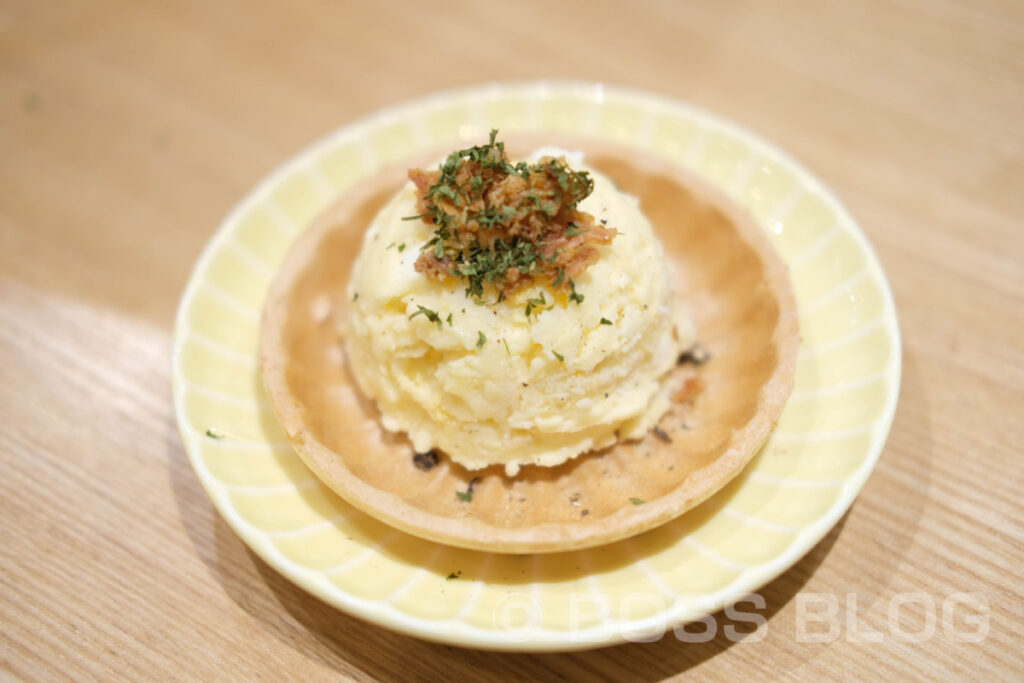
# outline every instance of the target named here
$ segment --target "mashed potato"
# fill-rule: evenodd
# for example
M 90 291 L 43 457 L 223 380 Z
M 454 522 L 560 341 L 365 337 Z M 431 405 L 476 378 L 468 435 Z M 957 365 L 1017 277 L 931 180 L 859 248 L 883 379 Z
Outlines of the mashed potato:
M 574 280 L 583 301 L 578 303 L 544 285 L 531 285 L 498 303 L 489 291 L 480 303 L 467 296 L 459 279 L 429 279 L 414 269 L 421 246 L 431 238 L 433 227 L 422 220 L 401 220 L 416 213 L 416 189 L 410 181 L 376 216 L 366 235 L 349 284 L 350 311 L 346 350 L 361 390 L 377 402 L 386 429 L 408 433 L 417 452 L 439 449 L 470 470 L 500 463 L 512 477 L 522 465 L 556 466 L 585 452 L 643 436 L 669 408 L 668 374 L 680 353 L 694 342 L 693 324 L 671 293 L 668 261 L 636 199 L 617 190 L 611 180 L 589 169 L 595 180 L 594 191 L 578 207 L 619 230 L 612 245 L 600 247 L 600 259 Z M 528 299 L 539 299 L 542 292 L 545 303 L 526 316 Z

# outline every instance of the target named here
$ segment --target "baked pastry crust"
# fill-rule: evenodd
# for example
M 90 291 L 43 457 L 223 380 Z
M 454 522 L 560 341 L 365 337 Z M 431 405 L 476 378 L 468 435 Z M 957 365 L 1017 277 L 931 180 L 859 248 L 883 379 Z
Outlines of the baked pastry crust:
M 510 479 L 500 466 L 470 472 L 442 456 L 428 471 L 414 465 L 412 448 L 405 436 L 385 431 L 373 402 L 362 396 L 346 364 L 343 337 L 347 312 L 346 284 L 365 230 L 375 214 L 405 180 L 405 171 L 442 155 L 428 155 L 380 172 L 343 196 L 311 225 L 291 249 L 268 294 L 261 330 L 261 369 L 267 393 L 287 437 L 308 467 L 336 493 L 364 512 L 408 533 L 455 546 L 505 553 L 556 552 L 600 545 L 631 536 L 667 522 L 706 500 L 742 471 L 770 434 L 793 387 L 799 341 L 797 310 L 787 270 L 762 229 L 745 212 L 705 182 L 664 161 L 585 140 L 546 139 L 542 142 L 585 151 L 587 163 L 614 179 L 624 191 L 638 196 L 673 266 L 675 290 L 689 305 L 702 344 L 712 358 L 698 367 L 684 362 L 673 371 L 678 384 L 697 378 L 702 388 L 696 398 L 683 394 L 659 423 L 660 433 L 581 456 L 556 468 L 529 466 Z M 539 146 L 523 138 L 509 140 L 509 148 L 522 152 Z

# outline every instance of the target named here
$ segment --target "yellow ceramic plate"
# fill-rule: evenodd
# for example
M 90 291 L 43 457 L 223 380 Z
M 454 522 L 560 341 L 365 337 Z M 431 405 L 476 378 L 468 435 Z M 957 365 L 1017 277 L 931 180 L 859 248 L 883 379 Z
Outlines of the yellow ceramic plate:
M 662 97 L 594 84 L 537 83 L 490 86 L 436 96 L 384 111 L 331 134 L 272 173 L 229 215 L 200 257 L 180 303 L 173 347 L 173 393 L 182 437 L 197 475 L 223 517 L 264 560 L 298 585 L 338 608 L 397 631 L 452 644 L 504 650 L 564 650 L 585 648 L 655 635 L 715 611 L 758 589 L 795 563 L 823 537 L 849 507 L 876 463 L 894 415 L 900 375 L 900 342 L 891 295 L 875 255 L 855 223 L 831 193 L 790 157 L 735 125 Z M 264 395 L 258 367 L 259 319 L 268 284 L 294 238 L 335 197 L 374 169 L 423 150 L 480 140 L 492 126 L 507 132 L 572 132 L 655 153 L 703 176 L 753 212 L 791 269 L 803 338 L 795 389 L 770 440 L 742 474 L 708 502 L 663 527 L 609 546 L 561 554 L 506 556 L 456 549 L 403 534 L 355 510 L 317 481 L 290 448 Z

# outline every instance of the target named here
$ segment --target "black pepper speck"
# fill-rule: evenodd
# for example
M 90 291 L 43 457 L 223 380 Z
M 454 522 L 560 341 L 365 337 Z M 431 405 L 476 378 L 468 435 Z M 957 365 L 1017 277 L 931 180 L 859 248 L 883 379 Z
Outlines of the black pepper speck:
M 417 469 L 424 471 L 428 471 L 432 469 L 437 465 L 439 460 L 436 451 L 431 450 L 424 453 L 415 453 L 413 457 L 413 463 Z

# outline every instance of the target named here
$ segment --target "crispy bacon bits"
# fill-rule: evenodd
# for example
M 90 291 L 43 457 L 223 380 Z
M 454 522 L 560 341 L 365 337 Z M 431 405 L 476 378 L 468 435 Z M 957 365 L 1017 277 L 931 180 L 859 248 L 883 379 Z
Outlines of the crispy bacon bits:
M 489 144 L 453 152 L 436 171 L 410 170 L 409 176 L 418 189 L 417 214 L 406 220 L 424 219 L 435 226 L 434 236 L 423 246 L 415 265 L 418 272 L 436 279 L 455 277 L 465 281 L 467 296 L 483 297 L 485 285 L 493 287 L 500 302 L 508 294 L 534 283 L 550 284 L 555 290 L 566 292 L 570 300 L 580 303 L 584 296 L 576 292 L 574 279 L 598 259 L 598 246 L 610 244 L 618 231 L 596 222 L 593 216 L 577 209 L 578 204 L 593 191 L 593 180 L 586 171 L 572 171 L 563 158 L 544 157 L 537 164 L 510 164 L 502 142 L 496 142 L 497 130 L 491 131 Z

